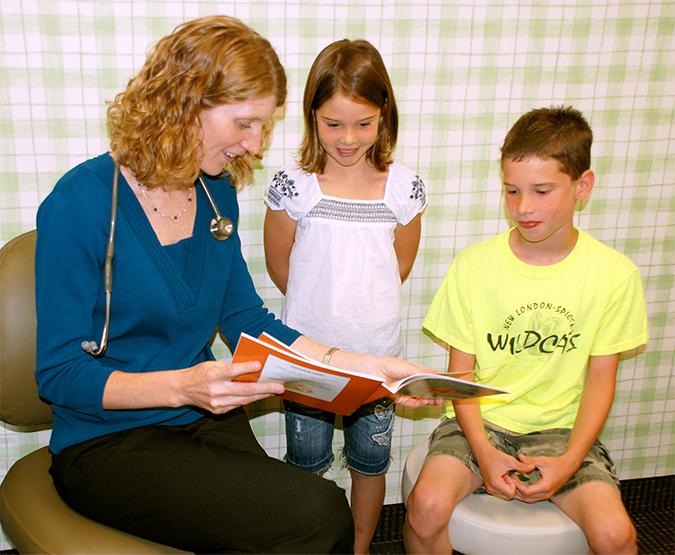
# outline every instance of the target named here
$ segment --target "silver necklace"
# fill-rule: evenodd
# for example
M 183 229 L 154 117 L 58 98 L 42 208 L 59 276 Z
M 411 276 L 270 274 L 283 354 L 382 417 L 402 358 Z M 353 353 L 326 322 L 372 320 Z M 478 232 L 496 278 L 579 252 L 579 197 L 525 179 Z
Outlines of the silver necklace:
M 153 203 L 148 197 L 146 191 L 143 187 L 141 183 L 137 183 L 141 191 L 143 198 L 147 200 L 149 204 L 153 209 L 153 211 L 159 215 L 163 218 L 168 218 L 171 220 L 175 220 L 179 219 L 182 215 L 186 213 L 187 209 L 189 208 L 192 201 L 192 193 L 193 189 L 191 186 L 188 190 L 189 194 L 188 198 L 187 205 L 179 214 L 172 216 L 168 216 L 160 211 Z

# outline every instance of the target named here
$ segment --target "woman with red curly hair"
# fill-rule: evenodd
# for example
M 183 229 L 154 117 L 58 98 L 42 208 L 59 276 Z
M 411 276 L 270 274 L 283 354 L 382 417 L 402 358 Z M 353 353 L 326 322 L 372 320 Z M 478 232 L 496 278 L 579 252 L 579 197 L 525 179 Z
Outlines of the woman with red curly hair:
M 52 473 L 56 487 L 65 501 L 82 514 L 111 526 L 166 545 L 197 552 L 306 553 L 349 552 L 353 546 L 353 524 L 344 492 L 331 482 L 267 456 L 254 437 L 242 406 L 284 392 L 283 384 L 233 382 L 235 377 L 260 370 L 259 363 L 228 364 L 214 359 L 209 342 L 216 328 L 233 348 L 243 332 L 257 336 L 264 331 L 319 361 L 329 349 L 285 326 L 264 308 L 243 259 L 237 228 L 239 213 L 235 187 L 251 181 L 253 168 L 270 133 L 273 114 L 286 100 L 286 75 L 270 43 L 236 19 L 216 15 L 185 23 L 155 45 L 140 72 L 109 106 L 108 117 L 111 151 L 78 165 L 61 178 L 39 209 L 36 278 L 38 327 L 37 378 L 41 396 L 52 404 L 55 417 L 50 446 L 53 456 Z M 115 294 L 110 297 L 107 349 L 104 353 L 86 346 L 106 321 L 104 262 L 109 233 L 112 192 L 116 174 L 119 185 L 114 264 Z M 396 380 L 418 371 L 415 365 L 338 350 L 331 364 Z M 203 180 L 223 217 L 232 222 L 229 240 L 210 234 L 212 210 Z M 426 401 L 405 400 L 410 406 L 421 406 Z

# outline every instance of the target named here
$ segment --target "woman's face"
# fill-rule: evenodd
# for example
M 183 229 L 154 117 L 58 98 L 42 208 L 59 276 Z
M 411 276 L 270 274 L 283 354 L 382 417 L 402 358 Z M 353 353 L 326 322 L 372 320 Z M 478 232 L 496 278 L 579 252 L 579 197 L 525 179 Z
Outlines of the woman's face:
M 263 125 L 274 116 L 277 102 L 275 96 L 266 96 L 239 103 L 221 105 L 211 108 L 204 109 L 201 114 L 201 139 L 203 143 L 203 155 L 200 165 L 201 170 L 208 175 L 217 175 L 221 173 L 224 167 L 235 158 L 248 152 L 258 154 L 261 148 Z

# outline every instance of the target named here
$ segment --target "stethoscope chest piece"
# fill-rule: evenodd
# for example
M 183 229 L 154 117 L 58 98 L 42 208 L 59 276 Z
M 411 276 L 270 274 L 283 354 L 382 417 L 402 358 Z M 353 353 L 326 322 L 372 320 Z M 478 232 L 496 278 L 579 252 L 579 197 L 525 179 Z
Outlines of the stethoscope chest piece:
M 221 215 L 209 190 L 201 176 L 198 179 L 201 185 L 209 203 L 214 213 L 215 218 L 211 220 L 210 227 L 210 231 L 213 237 L 219 241 L 223 241 L 230 237 L 233 232 L 234 227 L 232 222 L 229 218 L 221 216 Z
M 216 218 L 212 219 L 210 225 L 210 231 L 213 237 L 220 241 L 224 241 L 231 236 L 234 227 L 232 222 L 229 218 L 221 217 L 217 219 Z

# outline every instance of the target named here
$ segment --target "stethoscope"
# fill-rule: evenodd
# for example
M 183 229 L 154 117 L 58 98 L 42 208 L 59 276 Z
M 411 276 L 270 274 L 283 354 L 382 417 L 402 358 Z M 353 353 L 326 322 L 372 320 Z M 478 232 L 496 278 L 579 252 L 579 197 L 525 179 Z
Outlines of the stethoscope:
M 110 320 L 110 312 L 113 278 L 113 269 L 114 245 L 116 227 L 120 168 L 116 160 L 113 179 L 110 228 L 104 263 L 104 287 L 106 299 L 106 308 L 105 321 L 100 346 L 94 341 L 83 341 L 81 345 L 82 349 L 96 358 L 103 356 L 107 350 Z M 213 237 L 220 241 L 224 241 L 232 234 L 234 227 L 230 219 L 222 216 L 208 188 L 200 174 L 198 179 L 215 216 L 210 223 L 210 231 Z

